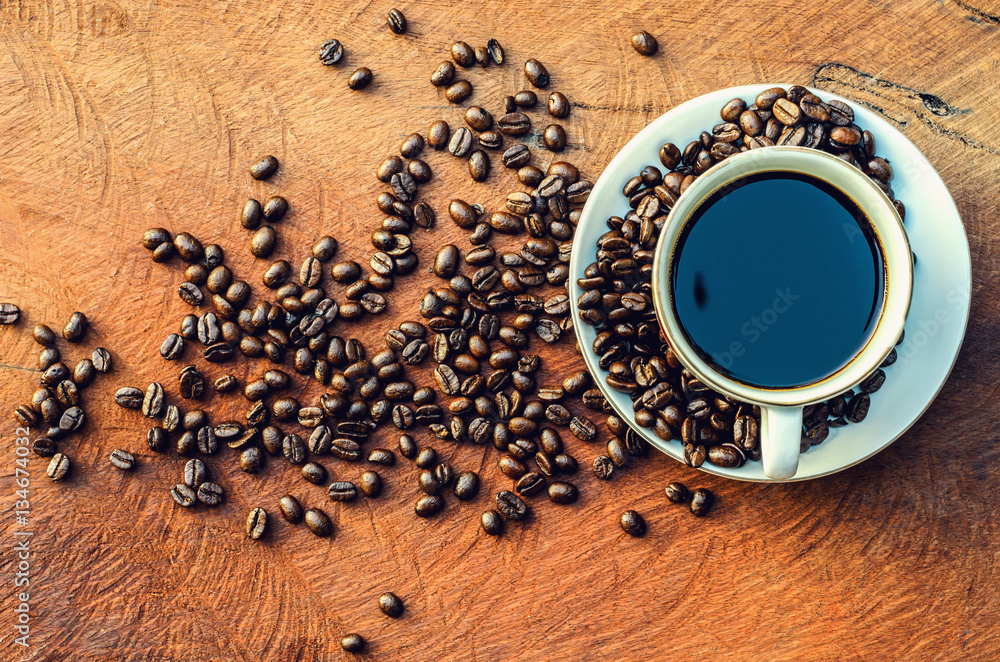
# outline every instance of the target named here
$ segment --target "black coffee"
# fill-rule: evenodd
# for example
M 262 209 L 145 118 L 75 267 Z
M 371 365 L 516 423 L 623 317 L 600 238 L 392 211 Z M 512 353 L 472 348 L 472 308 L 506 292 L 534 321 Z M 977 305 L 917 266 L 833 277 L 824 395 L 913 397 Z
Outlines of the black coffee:
M 770 388 L 789 388 L 816 382 L 844 367 L 869 340 L 879 317 L 884 291 L 884 270 L 874 231 L 866 215 L 849 197 L 827 183 L 799 173 L 775 172 L 750 175 L 716 191 L 697 209 L 678 242 L 671 284 L 675 312 L 686 338 L 722 374 L 751 385 Z

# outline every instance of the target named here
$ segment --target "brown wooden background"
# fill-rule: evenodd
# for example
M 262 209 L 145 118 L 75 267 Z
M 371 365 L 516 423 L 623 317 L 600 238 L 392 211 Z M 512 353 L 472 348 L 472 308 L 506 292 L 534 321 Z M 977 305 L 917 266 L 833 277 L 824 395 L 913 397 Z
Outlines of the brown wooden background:
M 384 25 L 388 2 L 100 2 L 0 2 L 0 300 L 21 304 L 24 322 L 0 331 L 0 411 L 9 412 L 36 388 L 34 322 L 61 328 L 71 311 L 83 310 L 95 325 L 85 345 L 111 348 L 117 371 L 86 392 L 90 421 L 85 434 L 66 443 L 77 467 L 72 480 L 55 486 L 44 477 L 45 459 L 32 459 L 32 649 L 13 646 L 13 421 L 6 412 L 0 430 L 3 464 L 1 659 L 42 660 L 338 660 L 340 634 L 355 630 L 368 638 L 370 660 L 996 660 L 1000 654 L 1000 453 L 997 434 L 998 336 L 1000 113 L 996 102 L 1000 8 L 987 1 L 814 3 L 792 2 L 398 2 L 412 26 L 406 37 L 393 36 Z M 252 259 L 235 216 L 243 198 L 281 191 L 294 210 L 280 226 L 279 254 L 298 264 L 314 238 L 328 231 L 342 240 L 341 255 L 368 261 L 368 235 L 378 222 L 374 168 L 408 134 L 441 117 L 458 127 L 461 116 L 426 79 L 456 38 L 481 46 L 492 36 L 506 46 L 507 66 L 466 72 L 477 90 L 470 101 L 496 111 L 502 94 L 522 89 L 524 59 L 538 57 L 573 103 L 566 156 L 594 179 L 620 146 L 652 119 L 681 101 L 722 86 L 769 81 L 813 83 L 883 110 L 927 155 L 957 198 L 974 256 L 972 320 L 956 370 L 928 415 L 892 447 L 859 467 L 805 484 L 771 487 L 714 479 L 657 454 L 607 485 L 580 471 L 581 501 L 567 508 L 536 499 L 531 519 L 495 540 L 480 534 L 477 516 L 500 487 L 493 449 L 436 444 L 458 469 L 482 469 L 481 497 L 425 522 L 411 515 L 417 489 L 409 462 L 383 472 L 388 485 L 383 499 L 336 506 L 279 460 L 258 478 L 240 474 L 227 453 L 209 461 L 229 500 L 218 510 L 181 511 L 167 495 L 183 464 L 176 456 L 149 457 L 142 417 L 109 404 L 116 387 L 161 379 L 176 402 L 176 365 L 163 364 L 155 350 L 187 310 L 175 293 L 181 270 L 153 264 L 137 241 L 143 229 L 157 224 L 223 244 L 232 268 L 256 285 L 266 262 Z M 414 233 L 423 272 L 438 245 L 460 237 L 444 212 L 451 195 L 495 206 L 513 183 L 501 167 L 480 185 L 447 153 L 424 154 L 436 173 L 423 190 L 444 220 L 431 234 Z M 247 541 L 242 525 L 249 507 L 263 505 L 276 515 L 276 499 L 287 490 L 332 514 L 337 534 L 327 541 L 277 520 L 263 543 Z M 705 521 L 666 503 L 662 487 L 674 478 L 715 490 L 719 505 Z M 360 338 L 378 340 L 391 320 L 414 316 L 424 279 L 401 279 L 390 313 L 362 328 Z M 265 152 L 281 159 L 282 173 L 267 184 L 250 181 L 245 166 Z M 582 365 L 568 342 L 543 354 L 548 373 L 559 376 Z M 616 521 L 626 507 L 641 510 L 650 525 L 646 539 L 625 538 Z M 341 39 L 349 53 L 338 68 L 321 67 L 315 51 L 330 36 Z M 662 49 L 655 58 L 639 58 L 627 41 L 640 28 L 657 35 Z M 401 595 L 408 611 L 398 622 L 380 615 L 375 598 L 386 589 Z M 138 451 L 141 468 L 125 476 L 106 462 L 117 446 Z M 372 87 L 352 94 L 345 79 L 362 64 L 376 72 Z M 240 397 L 207 400 L 216 420 L 240 410 Z M 931 113 L 920 94 L 937 95 L 961 114 Z M 583 466 L 600 451 L 565 436 Z M 325 461 L 334 476 L 355 479 L 363 468 Z M 74 362 L 85 354 L 78 346 L 63 353 Z M 306 401 L 322 392 L 312 385 L 300 393 Z M 240 378 L 263 369 L 240 364 Z

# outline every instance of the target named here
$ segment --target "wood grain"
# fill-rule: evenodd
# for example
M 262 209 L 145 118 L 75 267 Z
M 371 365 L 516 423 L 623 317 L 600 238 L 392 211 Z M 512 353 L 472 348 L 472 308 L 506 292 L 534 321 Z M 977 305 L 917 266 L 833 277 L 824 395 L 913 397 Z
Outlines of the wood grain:
M 21 325 L 0 329 L 0 410 L 9 412 L 36 388 L 34 322 L 61 327 L 72 311 L 83 310 L 94 323 L 85 345 L 111 348 L 117 369 L 85 393 L 91 419 L 85 434 L 67 442 L 77 470 L 66 484 L 49 483 L 41 458 L 31 461 L 31 649 L 14 644 L 13 519 L 2 518 L 0 658 L 15 660 L 344 660 L 338 637 L 355 630 L 370 640 L 367 659 L 404 660 L 996 660 L 1000 654 L 1000 542 L 996 514 L 1000 501 L 996 392 L 1000 384 L 995 321 L 1000 310 L 1000 221 L 996 206 L 1000 151 L 1000 117 L 996 111 L 998 11 L 983 0 L 934 3 L 844 2 L 834 6 L 792 2 L 574 2 L 398 3 L 412 27 L 402 38 L 385 28 L 386 2 L 98 2 L 0 2 L 0 300 L 17 302 L 25 312 Z M 246 196 L 286 195 L 293 210 L 280 226 L 279 255 L 297 265 L 314 238 L 329 232 L 342 240 L 341 255 L 367 262 L 368 234 L 382 220 L 372 201 L 383 187 L 371 174 L 405 135 L 441 117 L 458 127 L 461 116 L 426 79 L 456 38 L 482 45 L 494 36 L 507 48 L 508 65 L 464 72 L 476 88 L 471 102 L 496 110 L 502 96 L 525 85 L 520 65 L 529 56 L 542 60 L 573 105 L 566 156 L 594 179 L 621 146 L 649 121 L 681 101 L 720 87 L 771 80 L 815 84 L 879 111 L 923 150 L 953 192 L 967 228 L 973 257 L 973 300 L 968 335 L 954 373 L 926 417 L 890 448 L 855 469 L 803 484 L 761 487 L 703 475 L 657 454 L 605 485 L 584 469 L 577 477 L 583 498 L 570 508 L 536 500 L 530 519 L 495 540 L 478 531 L 478 516 L 502 481 L 493 449 L 436 444 L 456 468 L 481 471 L 484 489 L 473 503 L 450 501 L 444 514 L 427 522 L 412 517 L 416 473 L 406 461 L 383 472 L 388 485 L 383 499 L 335 505 L 284 462 L 273 461 L 259 478 L 241 474 L 227 453 L 209 461 L 229 498 L 218 510 L 180 511 L 168 497 L 183 461 L 147 452 L 141 418 L 109 404 L 117 386 L 162 380 L 176 401 L 175 366 L 165 366 L 155 351 L 187 310 L 175 293 L 181 269 L 153 264 L 137 242 L 144 228 L 159 225 L 223 245 L 232 269 L 255 285 L 267 263 L 251 257 L 235 213 Z M 422 275 L 439 245 L 467 243 L 445 217 L 452 195 L 494 207 L 514 184 L 495 158 L 492 176 L 480 185 L 448 154 L 424 152 L 435 179 L 420 189 L 444 222 L 414 236 Z M 277 520 L 267 540 L 253 544 L 243 533 L 243 517 L 256 504 L 272 511 L 286 490 L 330 512 L 337 532 L 326 541 Z M 389 313 L 358 328 L 358 338 L 378 343 L 390 320 L 411 317 L 428 281 L 419 274 L 399 282 Z M 675 479 L 716 491 L 718 506 L 705 521 L 667 504 L 661 489 Z M 583 366 L 569 341 L 540 351 L 550 380 Z M 4 502 L 13 505 L 14 422 L 0 424 Z M 281 159 L 281 173 L 266 184 L 250 180 L 245 167 L 265 152 Z M 650 529 L 644 540 L 623 536 L 616 519 L 626 507 L 643 512 Z M 339 67 L 320 66 L 316 47 L 330 36 L 342 40 L 349 52 Z M 640 28 L 657 35 L 661 48 L 654 58 L 640 58 L 627 41 Z M 404 618 L 389 620 L 377 610 L 377 596 L 388 589 L 405 599 Z M 140 468 L 123 476 L 106 459 L 118 446 L 138 452 Z M 204 403 L 216 420 L 240 413 L 240 398 L 212 396 Z M 351 93 L 345 79 L 359 65 L 376 72 L 371 88 Z M 573 453 L 587 466 L 601 447 L 569 440 Z M 334 477 L 356 479 L 361 467 L 326 462 Z M 243 362 L 234 373 L 242 379 L 263 369 Z M 322 392 L 310 384 L 296 392 L 305 401 Z M 74 363 L 84 349 L 62 345 Z M 395 445 L 387 430 L 375 444 Z

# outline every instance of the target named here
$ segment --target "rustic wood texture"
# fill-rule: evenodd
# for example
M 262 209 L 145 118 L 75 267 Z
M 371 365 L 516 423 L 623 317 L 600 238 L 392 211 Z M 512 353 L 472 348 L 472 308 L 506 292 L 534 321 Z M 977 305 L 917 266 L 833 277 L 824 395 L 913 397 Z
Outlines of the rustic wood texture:
M 1000 165 L 1000 116 L 997 111 L 999 11 L 986 0 L 910 3 L 694 2 L 399 2 L 411 29 L 400 38 L 384 27 L 388 2 L 80 2 L 0 2 L 0 300 L 18 302 L 25 312 L 20 325 L 0 328 L 0 393 L 3 494 L 0 641 L 4 660 L 337 660 L 341 634 L 357 631 L 370 641 L 366 660 L 994 660 L 1000 658 L 1000 467 L 996 406 L 1000 251 L 996 180 Z M 293 208 L 281 225 L 278 255 L 299 264 L 315 237 L 329 232 L 341 240 L 340 255 L 368 263 L 368 235 L 377 224 L 375 167 L 408 134 L 441 117 L 459 127 L 462 113 L 426 80 L 456 38 L 483 45 L 492 36 L 506 47 L 507 65 L 460 72 L 476 86 L 471 102 L 497 111 L 501 96 L 524 87 L 523 60 L 538 57 L 573 104 L 566 156 L 593 179 L 631 135 L 677 103 L 721 86 L 768 81 L 815 84 L 880 110 L 926 153 L 955 196 L 969 235 L 973 260 L 972 319 L 955 372 L 926 416 L 905 436 L 869 462 L 826 479 L 779 487 L 715 479 L 656 454 L 604 484 L 588 468 L 600 448 L 563 435 L 580 462 L 580 502 L 565 508 L 536 497 L 529 520 L 496 539 L 482 535 L 477 519 L 496 491 L 509 485 L 495 469 L 495 449 L 435 443 L 456 468 L 482 471 L 481 495 L 428 521 L 414 518 L 415 472 L 407 460 L 381 472 L 388 483 L 383 498 L 336 505 L 278 458 L 258 477 L 241 474 L 228 450 L 208 462 L 228 498 L 219 509 L 176 508 L 166 490 L 178 480 L 182 459 L 146 450 L 144 418 L 110 404 L 115 388 L 161 380 L 175 402 L 177 365 L 163 363 L 156 349 L 189 308 L 177 298 L 178 262 L 156 266 L 137 242 L 144 228 L 159 225 L 223 245 L 231 268 L 256 286 L 267 261 L 253 259 L 235 215 L 244 198 L 282 192 Z M 84 434 L 65 442 L 76 468 L 69 481 L 54 485 L 43 476 L 47 460 L 31 460 L 31 649 L 13 643 L 13 498 L 14 422 L 7 413 L 30 396 L 38 379 L 31 324 L 44 321 L 59 330 L 73 310 L 85 311 L 94 325 L 83 346 L 59 345 L 73 363 L 99 344 L 112 350 L 117 367 L 84 395 L 91 418 Z M 438 228 L 413 232 L 421 267 L 398 284 L 389 312 L 358 327 L 358 337 L 377 344 L 391 321 L 414 317 L 434 251 L 447 240 L 469 246 L 445 214 L 452 195 L 494 207 L 515 185 L 496 157 L 490 180 L 476 185 L 453 156 L 424 151 L 435 178 L 421 190 L 440 215 Z M 326 541 L 278 520 L 276 501 L 286 491 L 328 511 L 336 534 Z M 676 479 L 715 490 L 719 502 L 705 521 L 665 502 L 663 486 Z M 583 366 L 566 341 L 542 350 L 546 383 Z M 244 536 L 245 513 L 259 504 L 273 513 L 270 536 L 256 544 Z M 265 184 L 250 180 L 245 168 L 266 152 L 281 159 L 281 173 Z M 627 538 L 616 523 L 625 508 L 639 509 L 650 525 L 645 539 Z M 338 67 L 321 67 L 315 51 L 329 37 L 341 39 L 349 53 Z M 641 28 L 659 37 L 660 52 L 650 59 L 636 55 L 628 38 Z M 393 621 L 377 611 L 377 596 L 388 589 L 404 598 L 406 615 Z M 216 421 L 241 412 L 242 398 L 211 396 L 204 403 Z M 106 458 L 118 446 L 138 453 L 138 471 L 123 475 Z M 374 70 L 374 84 L 359 93 L 346 89 L 348 73 L 363 65 Z M 324 460 L 333 477 L 355 479 L 363 467 Z M 264 368 L 243 360 L 234 371 L 242 379 Z M 323 392 L 314 383 L 295 391 L 306 401 Z M 388 429 L 372 445 L 396 446 Z M 208 366 L 212 378 L 229 368 Z

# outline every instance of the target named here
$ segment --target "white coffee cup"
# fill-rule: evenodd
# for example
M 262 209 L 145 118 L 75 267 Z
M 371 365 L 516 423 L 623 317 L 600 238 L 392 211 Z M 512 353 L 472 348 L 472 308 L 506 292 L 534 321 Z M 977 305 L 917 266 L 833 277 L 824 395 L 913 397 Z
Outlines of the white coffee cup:
M 761 415 L 760 441 L 764 474 L 771 479 L 792 479 L 797 469 L 805 406 L 830 399 L 855 387 L 880 366 L 902 333 L 911 300 L 913 281 L 912 255 L 901 218 L 887 195 L 860 170 L 828 153 L 801 147 L 768 147 L 737 154 L 716 165 L 697 178 L 675 203 L 666 221 L 658 242 L 653 267 L 653 298 L 659 322 L 674 353 L 685 368 L 709 387 L 731 398 L 760 406 Z M 875 326 L 868 340 L 842 368 L 811 383 L 790 388 L 766 388 L 741 382 L 715 369 L 688 341 L 674 312 L 671 289 L 672 275 L 683 231 L 699 207 L 716 191 L 745 177 L 765 172 L 794 172 L 810 176 L 833 186 L 855 203 L 870 221 L 877 249 L 881 254 L 884 278 L 882 304 Z

